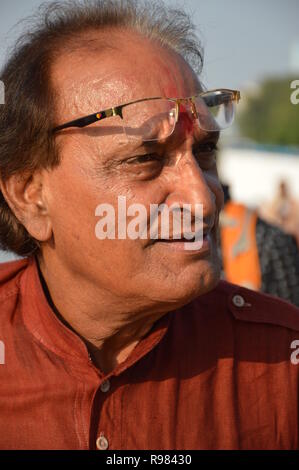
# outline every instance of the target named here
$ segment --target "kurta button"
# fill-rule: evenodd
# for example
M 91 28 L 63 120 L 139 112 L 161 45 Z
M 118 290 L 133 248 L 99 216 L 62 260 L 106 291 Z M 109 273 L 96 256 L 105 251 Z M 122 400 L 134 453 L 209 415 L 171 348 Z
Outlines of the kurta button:
M 110 382 L 108 378 L 107 380 L 103 381 L 101 385 L 100 384 L 100 389 L 103 393 L 107 393 L 110 389 Z
M 240 295 L 234 295 L 232 299 L 233 304 L 237 307 L 243 307 L 245 305 L 245 301 L 243 297 Z
M 96 441 L 96 443 L 97 449 L 102 450 L 107 450 L 109 446 L 108 440 L 106 438 L 102 433 L 99 438 Z

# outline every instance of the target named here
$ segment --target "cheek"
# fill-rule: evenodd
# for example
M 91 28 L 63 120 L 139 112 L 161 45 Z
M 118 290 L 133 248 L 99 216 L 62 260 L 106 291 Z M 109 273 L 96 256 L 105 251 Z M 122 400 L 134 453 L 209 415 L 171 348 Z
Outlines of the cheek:
M 62 166 L 50 173 L 47 190 L 47 195 L 49 211 L 52 221 L 55 242 L 71 246 L 71 239 L 76 245 L 79 241 L 90 239 L 94 232 L 95 222 L 96 196 L 87 188 L 90 184 L 84 174 L 80 174 L 79 168 L 67 168 Z
M 205 177 L 207 184 L 214 195 L 215 197 L 215 203 L 218 211 L 220 212 L 222 209 L 224 205 L 224 194 L 222 188 L 217 172 L 215 171 L 216 172 L 206 174 Z

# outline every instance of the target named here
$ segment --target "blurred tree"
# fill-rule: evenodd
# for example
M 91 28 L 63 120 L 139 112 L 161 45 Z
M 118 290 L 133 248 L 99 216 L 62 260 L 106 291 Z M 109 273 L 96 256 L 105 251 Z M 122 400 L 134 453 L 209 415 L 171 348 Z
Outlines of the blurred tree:
M 295 105 L 291 103 L 290 96 L 293 91 L 290 87 L 291 82 L 298 77 L 293 78 L 275 79 L 269 79 L 263 82 L 258 92 L 247 96 L 243 110 L 239 113 L 238 120 L 240 130 L 242 135 L 259 143 L 266 144 L 283 145 L 299 145 L 299 104 Z

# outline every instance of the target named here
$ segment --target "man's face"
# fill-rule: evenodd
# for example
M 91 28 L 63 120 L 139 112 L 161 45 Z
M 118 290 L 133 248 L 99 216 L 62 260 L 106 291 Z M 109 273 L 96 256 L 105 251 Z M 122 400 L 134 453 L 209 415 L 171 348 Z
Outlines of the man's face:
M 217 254 L 217 235 L 218 217 L 222 204 L 222 192 L 217 175 L 213 148 L 218 140 L 218 134 L 199 132 L 189 115 L 182 112 L 174 134 L 158 147 L 153 146 L 136 148 L 133 141 L 117 131 L 114 117 L 81 129 L 64 130 L 55 137 L 60 147 L 61 163 L 57 168 L 46 173 L 45 192 L 53 229 L 53 241 L 43 248 L 45 256 L 57 256 L 67 269 L 102 292 L 137 308 L 178 306 L 213 288 L 219 279 L 219 264 Z M 52 81 L 59 94 L 57 114 L 57 124 L 62 123 L 121 104 L 147 97 L 189 97 L 200 91 L 200 85 L 194 73 L 181 57 L 132 34 L 126 33 L 119 38 L 118 47 L 101 52 L 81 50 L 65 55 L 55 63 L 52 72 Z M 100 240 L 96 237 L 95 228 L 99 218 L 94 214 L 99 204 L 111 204 L 118 216 L 118 196 L 126 197 L 127 206 L 138 203 L 143 205 L 149 210 L 150 204 L 190 204 L 193 209 L 197 203 L 203 204 L 204 227 L 211 232 L 202 250 L 184 250 L 179 242 L 154 241 L 149 239 L 110 239 Z

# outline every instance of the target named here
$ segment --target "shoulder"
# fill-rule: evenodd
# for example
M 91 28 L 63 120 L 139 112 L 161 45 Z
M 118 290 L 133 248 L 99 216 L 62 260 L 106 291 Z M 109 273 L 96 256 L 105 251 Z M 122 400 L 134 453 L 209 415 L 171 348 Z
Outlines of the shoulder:
M 26 269 L 28 265 L 28 259 L 23 259 L 21 260 L 8 262 L 0 264 L 0 336 L 1 338 L 5 337 L 7 342 L 13 331 L 12 326 L 18 317 L 17 312 L 19 311 L 20 297 L 20 281 L 23 273 Z
M 220 281 L 216 288 L 208 293 L 197 298 L 185 307 L 194 313 L 204 312 L 209 316 L 213 311 L 220 323 L 222 319 L 227 319 L 228 316 L 232 321 L 244 322 L 248 324 L 263 324 L 274 325 L 296 331 L 299 331 L 299 308 L 292 304 L 276 297 L 255 291 L 223 281 Z
M 2 307 L 4 300 L 8 297 L 10 297 L 19 292 L 19 281 L 21 275 L 28 266 L 29 261 L 26 257 L 26 259 L 20 259 L 22 260 L 13 261 L 5 263 L 0 263 L 0 302 Z
M 294 348 L 299 342 L 299 309 L 291 304 L 272 296 L 256 292 L 246 288 L 221 281 L 214 290 L 197 298 L 177 311 L 174 315 L 170 331 L 173 347 L 179 357 L 191 364 L 200 361 L 204 363 L 204 370 L 216 365 L 221 361 L 226 364 L 231 364 L 231 359 L 239 363 L 262 364 L 266 365 L 275 364 L 285 364 L 287 369 L 291 364 L 290 359 Z M 254 364 L 252 370 L 256 370 Z

